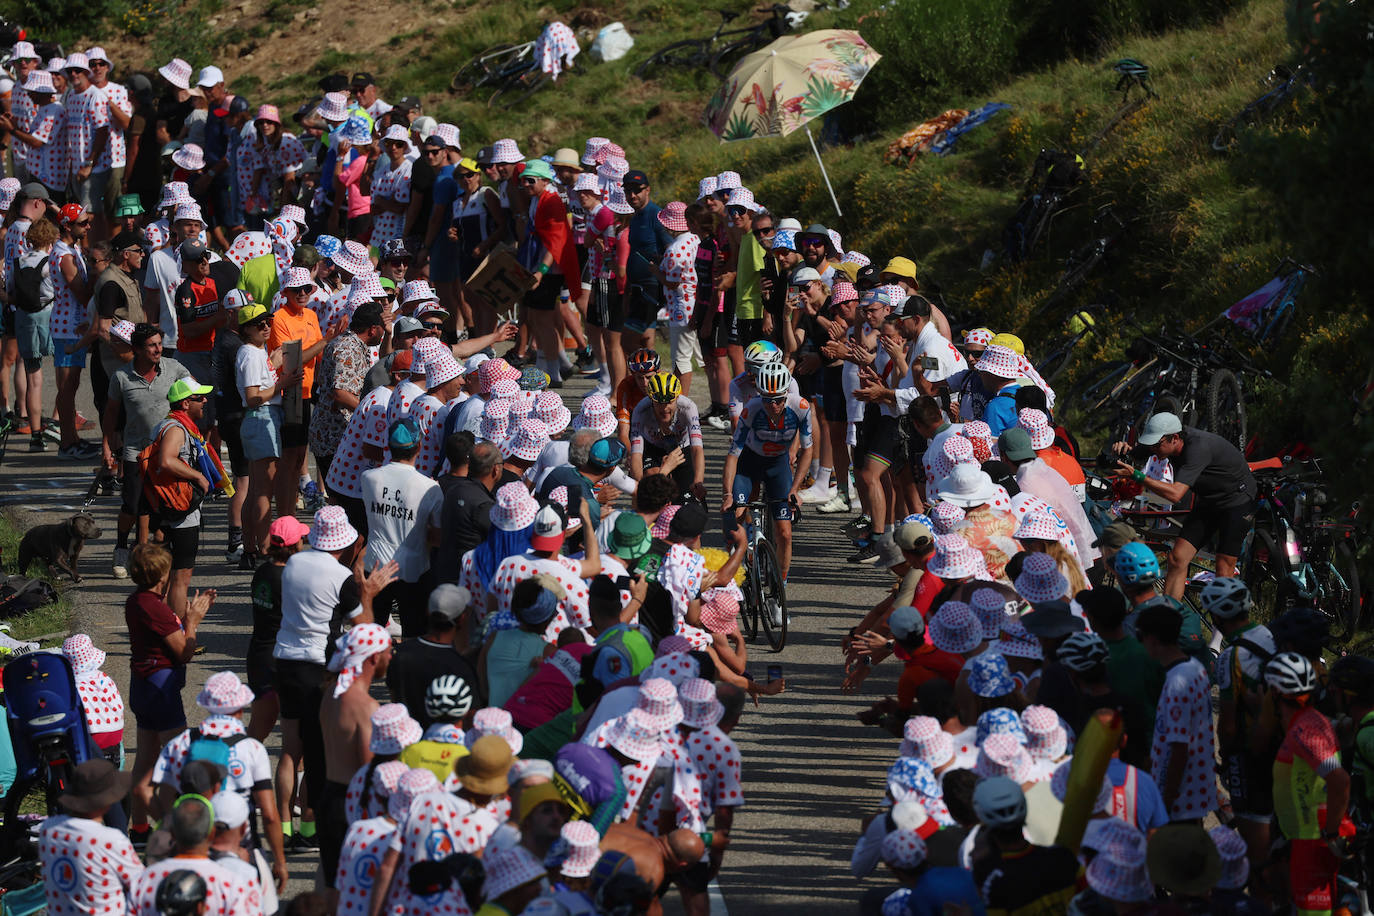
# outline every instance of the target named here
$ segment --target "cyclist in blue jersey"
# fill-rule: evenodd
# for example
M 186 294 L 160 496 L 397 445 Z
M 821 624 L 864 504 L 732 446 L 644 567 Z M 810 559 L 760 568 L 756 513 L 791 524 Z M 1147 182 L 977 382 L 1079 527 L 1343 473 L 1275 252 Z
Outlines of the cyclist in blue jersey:
M 783 359 L 782 351 L 773 342 L 766 340 L 760 340 L 752 343 L 744 349 L 745 371 L 732 378 L 728 387 L 728 401 L 732 434 L 737 426 L 739 418 L 746 404 L 757 395 L 756 376 L 759 369 L 769 363 L 781 363 Z M 790 388 L 793 393 L 799 392 L 794 379 Z
M 722 507 L 727 533 L 733 532 L 747 511 L 746 505 L 756 484 L 763 484 L 775 523 L 776 546 L 782 578 L 785 582 L 789 571 L 792 548 L 791 520 L 803 475 L 795 474 L 789 452 L 794 439 L 801 443 L 796 467 L 808 467 L 813 446 L 808 403 L 794 391 L 790 371 L 782 363 L 769 363 L 760 367 L 756 376 L 758 392 L 744 407 L 723 470 L 725 496 Z

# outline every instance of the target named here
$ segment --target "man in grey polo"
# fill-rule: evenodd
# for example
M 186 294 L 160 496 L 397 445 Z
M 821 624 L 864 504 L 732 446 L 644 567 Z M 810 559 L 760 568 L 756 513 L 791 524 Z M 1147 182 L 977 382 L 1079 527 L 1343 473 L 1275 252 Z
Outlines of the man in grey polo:
M 102 423 L 102 450 L 105 467 L 115 470 L 117 461 L 123 464 L 122 506 L 117 521 L 117 539 L 111 572 L 117 578 L 127 578 L 128 539 L 135 522 L 139 523 L 137 543 L 145 542 L 148 535 L 146 507 L 141 507 L 142 481 L 137 462 L 139 453 L 149 444 L 153 432 L 167 415 L 167 394 L 174 382 L 190 375 L 188 370 L 173 359 L 162 357 L 163 332 L 155 325 L 140 322 L 130 336 L 134 359 L 112 372 Z M 125 412 L 124 427 L 119 427 L 120 410 Z

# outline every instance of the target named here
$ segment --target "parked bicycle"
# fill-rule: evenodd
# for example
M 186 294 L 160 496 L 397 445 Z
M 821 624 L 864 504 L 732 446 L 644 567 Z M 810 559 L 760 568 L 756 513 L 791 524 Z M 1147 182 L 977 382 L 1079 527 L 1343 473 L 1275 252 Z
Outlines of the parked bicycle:
M 1224 318 L 1245 332 L 1255 343 L 1262 344 L 1279 339 L 1286 333 L 1296 314 L 1296 301 L 1309 277 L 1316 274 L 1315 268 L 1285 257 L 1275 269 L 1273 278 L 1263 286 L 1236 302 L 1212 323 L 1218 323 Z
M 1218 152 L 1227 152 L 1234 143 L 1242 130 L 1268 120 L 1291 101 L 1307 81 L 1306 67 L 1301 64 L 1292 69 L 1280 64 L 1270 71 L 1264 82 L 1272 88 L 1240 110 L 1237 114 L 1219 127 L 1212 140 L 1212 148 Z
M 741 57 L 765 46 L 792 29 L 799 20 L 798 14 L 785 5 L 776 4 L 756 9 L 756 13 L 770 13 L 770 18 L 748 27 L 729 29 L 725 28 L 742 14 L 721 8 L 714 11 L 722 18 L 713 35 L 703 39 L 687 39 L 673 43 L 659 50 L 638 65 L 632 73 L 641 80 L 651 79 L 660 72 L 708 69 L 715 77 L 723 79 Z
M 1106 258 L 1122 239 L 1129 225 L 1129 219 L 1121 216 L 1115 209 L 1113 204 L 1107 204 L 1098 208 L 1093 219 L 1094 238 L 1070 254 L 1065 261 L 1065 269 L 1055 289 L 1037 311 L 1037 314 L 1053 308 L 1075 291 Z
M 543 71 L 534 56 L 535 41 L 523 43 L 495 45 L 482 51 L 455 73 L 450 83 L 450 90 L 459 94 L 468 94 L 480 89 L 494 89 L 487 101 L 488 107 L 495 106 L 500 99 L 500 108 L 509 109 L 523 102 L 549 82 L 549 75 Z
M 1360 621 L 1362 598 L 1356 561 L 1359 503 L 1345 507 L 1335 505 L 1323 486 L 1320 464 L 1313 458 L 1298 468 L 1286 458 L 1254 471 L 1259 487 L 1258 510 L 1254 529 L 1241 553 L 1240 571 L 1263 618 L 1272 619 L 1292 606 L 1311 606 L 1321 611 L 1329 621 L 1331 637 L 1339 642 L 1354 634 Z
M 741 606 L 740 622 L 743 635 L 752 642 L 762 631 L 773 652 L 780 652 L 786 643 L 788 623 L 786 589 L 776 551 L 769 539 L 772 528 L 772 515 L 765 501 L 749 501 L 747 505 L 749 516 L 749 552 L 745 562 L 746 575 L 743 587 L 744 601 Z
M 1015 264 L 1027 259 L 1045 236 L 1052 221 L 1065 207 L 1067 197 L 1086 180 L 1085 164 L 1081 155 L 1054 149 L 1042 149 L 1037 156 L 1020 205 L 1004 229 L 1003 238 L 1005 255 Z
M 1098 321 L 1109 322 L 1107 302 L 1115 301 L 1114 293 L 1105 302 L 1089 304 L 1071 313 L 1065 323 L 1066 335 L 1049 343 L 1040 359 L 1035 364 L 1038 372 L 1048 383 L 1052 383 L 1066 371 L 1079 347 L 1083 342 L 1099 334 Z M 1037 315 L 1045 310 L 1043 306 L 1037 310 Z

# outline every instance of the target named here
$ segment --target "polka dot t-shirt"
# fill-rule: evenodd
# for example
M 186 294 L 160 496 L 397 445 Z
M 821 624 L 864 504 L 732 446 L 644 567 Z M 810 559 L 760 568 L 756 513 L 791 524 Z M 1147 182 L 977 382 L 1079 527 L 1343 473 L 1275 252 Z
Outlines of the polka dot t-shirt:
M 126 834 L 89 819 L 58 815 L 46 819 L 40 828 L 38 850 L 46 893 L 47 912 L 53 916 L 121 916 L 128 912 L 126 896 L 145 869 Z
M 235 916 L 263 912 L 259 889 L 207 858 L 173 856 L 148 867 L 135 884 L 129 911 L 134 916 L 159 916 L 156 900 L 157 889 L 165 877 L 172 872 L 183 869 L 193 870 L 202 876 L 207 886 L 207 916 Z
M 326 475 L 326 486 L 331 490 L 350 497 L 361 498 L 361 474 L 379 465 L 365 456 L 363 445 L 384 447 L 387 433 L 386 413 L 392 391 L 386 387 L 379 387 L 366 394 L 350 418 Z
M 368 912 L 372 891 L 381 863 L 397 827 L 385 817 L 377 816 L 354 822 L 348 829 L 340 854 L 335 886 L 339 896 L 337 913 L 359 916 Z
M 408 875 L 411 866 L 421 861 L 439 860 L 458 852 L 480 855 L 498 824 L 490 814 L 466 801 L 442 791 L 432 791 L 414 798 L 404 823 L 391 836 L 387 847 L 400 853 L 396 872 L 398 876 Z M 437 895 L 433 901 L 412 894 L 406 880 L 394 880 L 384 911 L 395 916 L 423 912 L 430 914 L 465 914 L 469 912 L 458 897 L 457 903 L 447 895 Z
M 1214 810 L 1217 804 L 1216 776 L 1214 766 L 1214 736 L 1208 677 L 1204 668 L 1195 660 L 1189 659 L 1174 665 L 1167 670 L 1157 709 L 1151 755 L 1151 770 L 1162 787 L 1172 744 L 1183 743 L 1187 748 L 1187 760 L 1178 795 L 1169 811 L 1171 819 L 1199 819 Z

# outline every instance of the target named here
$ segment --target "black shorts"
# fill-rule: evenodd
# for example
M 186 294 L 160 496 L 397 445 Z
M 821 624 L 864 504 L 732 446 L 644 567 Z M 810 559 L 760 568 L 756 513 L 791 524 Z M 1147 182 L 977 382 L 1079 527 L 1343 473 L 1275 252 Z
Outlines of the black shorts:
M 11 338 L 15 337 L 15 306 L 9 305 L 4 305 L 0 310 L 0 336 Z
M 688 453 L 685 461 L 672 471 L 670 475 L 676 484 L 679 494 L 688 492 L 693 482 L 694 472 L 690 453 Z M 646 472 L 661 465 L 668 452 L 646 441 L 643 447 L 642 459 L 643 467 Z
M 553 311 L 557 307 L 559 299 L 559 292 L 563 282 L 562 275 L 545 274 L 538 287 L 525 293 L 522 303 L 529 309 L 540 311 Z
M 1200 549 L 1205 547 L 1216 537 L 1215 552 L 1220 555 L 1240 557 L 1245 537 L 1254 526 L 1255 509 L 1253 504 L 1229 508 L 1217 508 L 1195 501 L 1193 508 L 1186 516 L 1178 537 Z
M 283 719 L 303 720 L 308 716 L 318 717 L 321 696 L 320 687 L 327 673 L 324 665 L 298 660 L 276 659 L 276 687 L 280 702 L 280 714 Z
M 623 298 L 614 279 L 599 279 L 592 281 L 587 306 L 587 324 L 607 331 L 618 332 L 624 327 L 624 307 Z
M 821 371 L 821 394 L 820 398 L 825 419 L 830 422 L 847 424 L 848 420 L 847 406 L 843 383 L 844 366 L 824 366 Z
M 199 543 L 200 525 L 181 528 L 160 527 L 163 540 L 163 544 L 172 554 L 172 570 L 194 569 Z
M 763 320 L 759 319 L 735 319 L 735 342 L 741 346 L 747 346 L 752 343 L 765 338 L 763 331 Z
M 236 478 L 249 476 L 250 470 L 250 464 L 244 451 L 239 428 L 243 418 L 243 414 L 235 414 L 227 415 L 221 414 L 218 425 L 221 439 L 225 445 L 229 456 L 229 467 L 231 475 Z
M 283 423 L 281 430 L 281 439 L 282 449 L 299 448 L 308 446 L 308 435 L 312 409 L 312 402 L 308 400 L 302 400 L 301 423 Z
M 246 658 L 246 679 L 248 685 L 259 698 L 276 690 L 276 660 L 272 655 L 272 646 L 268 646 L 261 648 L 250 648 Z
M 1274 812 L 1272 760 L 1258 758 L 1250 753 L 1222 754 L 1222 780 L 1230 796 L 1233 813 L 1243 819 L 1268 823 Z
M 901 446 L 899 429 L 897 418 L 880 414 L 872 420 L 867 416 L 862 426 L 864 430 L 861 445 L 865 462 L 874 461 L 886 467 L 899 468 L 905 457 L 905 453 Z M 861 451 L 856 447 L 856 454 Z
M 697 862 L 686 869 L 675 873 L 668 877 L 668 882 L 677 884 L 684 891 L 697 894 L 706 893 L 711 879 L 710 863 L 706 862 Z
M 137 516 L 141 514 L 149 514 L 148 504 L 144 501 L 142 492 L 143 482 L 138 463 L 134 461 L 124 461 L 123 466 L 123 481 L 121 489 L 121 512 L 131 516 Z

